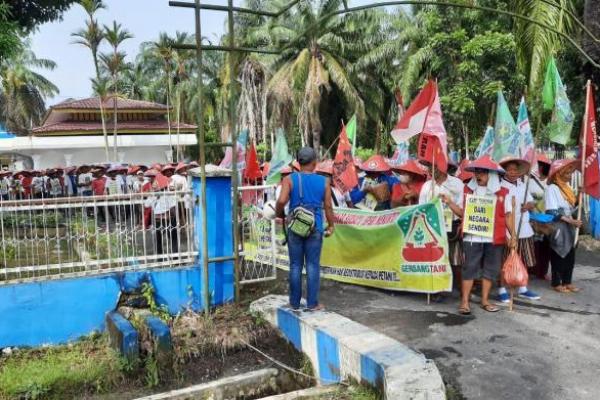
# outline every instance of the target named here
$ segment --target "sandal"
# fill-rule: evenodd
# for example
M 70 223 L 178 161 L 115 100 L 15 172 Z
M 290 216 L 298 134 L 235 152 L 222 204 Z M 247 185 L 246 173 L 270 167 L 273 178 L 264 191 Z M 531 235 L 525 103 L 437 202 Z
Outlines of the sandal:
M 491 304 L 481 304 L 481 308 L 487 312 L 494 313 L 499 311 L 500 309 L 497 307 Z
M 459 306 L 458 313 L 461 315 L 466 315 L 464 316 L 471 315 L 471 311 L 469 307 L 467 306 L 461 306 L 460 308 Z
M 573 285 L 569 285 L 565 286 L 565 288 L 566 290 L 573 293 L 577 293 L 581 291 L 582 289 L 577 287 Z
M 553 287 L 553 291 L 554 290 L 560 293 L 571 293 L 569 292 L 571 291 L 564 286 L 561 285 Z
M 306 309 L 309 311 L 321 311 L 325 309 L 325 307 L 323 305 L 319 304 L 314 307 Z

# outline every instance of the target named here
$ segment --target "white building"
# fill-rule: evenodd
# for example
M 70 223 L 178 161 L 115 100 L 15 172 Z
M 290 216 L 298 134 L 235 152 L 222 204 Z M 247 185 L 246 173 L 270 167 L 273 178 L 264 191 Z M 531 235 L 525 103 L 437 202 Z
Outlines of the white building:
M 167 119 L 167 107 L 161 104 L 121 98 L 117 98 L 117 160 L 114 155 L 113 116 L 114 98 L 103 101 L 103 108 L 108 135 L 109 153 L 110 160 L 106 160 L 105 143 L 101 119 L 99 97 L 80 100 L 69 100 L 51 107 L 41 126 L 34 128 L 28 137 L 21 136 L 0 139 L 0 157 L 13 159 L 15 169 L 29 168 L 42 169 L 54 167 L 108 162 L 118 162 L 132 164 L 151 164 L 157 162 L 162 163 L 172 161 L 177 148 L 183 149 L 187 146 L 197 145 L 196 126 L 182 123 L 178 125 L 172 120 L 170 134 Z

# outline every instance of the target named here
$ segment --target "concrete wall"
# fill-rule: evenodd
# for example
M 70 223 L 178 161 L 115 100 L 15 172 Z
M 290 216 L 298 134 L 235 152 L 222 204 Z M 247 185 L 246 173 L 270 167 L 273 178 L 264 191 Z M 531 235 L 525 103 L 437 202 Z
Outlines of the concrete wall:
M 105 314 L 115 308 L 121 291 L 132 291 L 146 281 L 151 282 L 155 289 L 157 302 L 166 305 L 171 313 L 175 314 L 185 308 L 203 309 L 203 276 L 201 267 L 203 254 L 199 254 L 198 261 L 189 267 L 122 273 L 111 273 L 99 276 L 7 285 L 0 287 L 0 348 L 11 346 L 33 346 L 63 343 L 95 331 L 104 331 Z M 230 177 L 209 177 L 207 181 L 208 222 L 209 256 L 228 256 L 232 254 L 231 186 Z M 225 262 L 209 265 L 209 288 L 211 304 L 216 305 L 231 302 L 234 296 L 233 262 Z M 201 222 L 199 206 L 200 202 L 196 200 L 196 236 L 199 250 L 202 237 Z M 200 192 L 200 178 L 195 177 L 192 182 L 196 198 Z

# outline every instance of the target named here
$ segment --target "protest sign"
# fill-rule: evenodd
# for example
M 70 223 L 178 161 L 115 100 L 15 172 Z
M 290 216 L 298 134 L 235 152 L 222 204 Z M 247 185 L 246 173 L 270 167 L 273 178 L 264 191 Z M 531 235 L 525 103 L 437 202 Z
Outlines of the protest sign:
M 496 197 L 480 196 L 468 194 L 465 199 L 465 214 L 463 222 L 463 233 L 489 238 L 493 238 L 494 219 L 495 213 L 496 201 Z

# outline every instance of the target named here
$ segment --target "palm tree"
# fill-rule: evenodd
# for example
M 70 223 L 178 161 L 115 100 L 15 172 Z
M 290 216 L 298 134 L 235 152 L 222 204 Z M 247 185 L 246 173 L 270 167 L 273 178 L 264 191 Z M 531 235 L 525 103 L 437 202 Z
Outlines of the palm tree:
M 282 55 L 273 62 L 273 75 L 268 84 L 269 98 L 272 104 L 281 105 L 293 104 L 298 113 L 298 124 L 303 134 L 303 142 L 310 144 L 316 149 L 320 149 L 324 122 L 322 109 L 326 104 L 326 98 L 336 92 L 343 101 L 363 119 L 364 113 L 364 104 L 354 83 L 351 73 L 348 47 L 352 47 L 352 43 L 345 41 L 348 37 L 348 21 L 352 16 L 334 16 L 330 14 L 342 5 L 342 0 L 320 0 L 316 6 L 309 2 L 301 2 L 297 8 L 268 26 L 272 42 L 283 49 Z M 255 37 L 265 37 L 256 33 Z
M 0 118 L 5 121 L 7 129 L 20 134 L 27 134 L 32 126 L 40 124 L 46 112 L 45 103 L 45 98 L 56 95 L 59 91 L 56 86 L 36 70 L 44 69 L 53 70 L 57 65 L 51 60 L 37 58 L 29 48 L 29 43 L 25 42 L 22 50 L 10 59 L 3 60 L 0 64 Z
M 128 31 L 115 21 L 113 21 L 112 27 L 104 25 L 104 33 L 106 41 L 109 43 L 112 49 L 112 54 L 103 54 L 101 57 L 104 64 L 112 77 L 113 105 L 113 119 L 114 129 L 113 133 L 114 141 L 114 161 L 118 159 L 117 149 L 118 151 L 117 139 L 118 129 L 117 125 L 118 99 L 118 85 L 119 75 L 124 67 L 125 52 L 119 52 L 119 47 L 124 41 L 133 37 Z
M 87 14 L 89 19 L 86 23 L 86 29 L 82 29 L 70 35 L 77 38 L 73 43 L 82 45 L 88 48 L 91 52 L 96 74 L 94 79 L 92 79 L 92 84 L 93 88 L 100 84 L 103 80 L 101 76 L 100 71 L 98 52 L 101 45 L 105 38 L 104 32 L 100 27 L 95 15 L 98 10 L 106 8 L 101 0 L 81 0 L 80 4 Z M 103 111 L 102 96 L 100 100 L 101 118 L 105 145 L 106 161 L 109 162 L 108 139 L 108 133 L 106 129 L 105 115 Z
M 104 104 L 107 98 L 109 91 L 109 83 L 107 78 L 100 78 L 98 79 L 92 79 L 92 88 L 94 93 L 99 99 L 99 106 L 100 110 L 102 127 L 104 139 L 106 161 L 110 161 L 109 146 L 104 108 Z
M 550 57 L 556 55 L 564 43 L 564 38 L 538 25 L 526 21 L 518 20 L 515 24 L 515 34 L 517 45 L 517 58 L 519 69 L 528 79 L 528 88 L 530 92 L 537 93 L 542 81 L 546 66 Z M 516 0 L 516 12 L 552 27 L 568 35 L 573 33 L 575 24 L 568 12 L 563 11 L 574 12 L 573 0 L 551 0 L 554 6 L 538 0 Z

